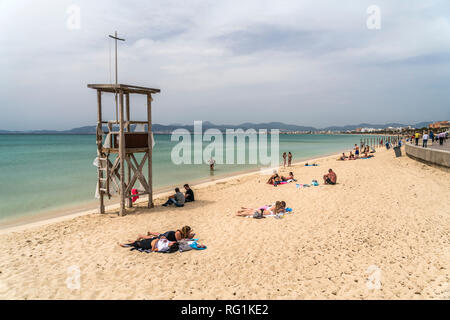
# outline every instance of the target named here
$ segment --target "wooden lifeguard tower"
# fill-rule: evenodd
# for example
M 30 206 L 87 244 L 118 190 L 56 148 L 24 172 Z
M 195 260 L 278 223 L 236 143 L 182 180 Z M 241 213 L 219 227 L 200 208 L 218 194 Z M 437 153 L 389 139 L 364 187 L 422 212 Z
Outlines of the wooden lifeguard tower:
M 100 201 L 99 212 L 105 213 L 104 199 L 105 195 L 111 198 L 111 188 L 118 192 L 120 199 L 120 215 L 125 215 L 126 198 L 128 207 L 132 207 L 132 197 L 146 195 L 148 194 L 148 208 L 153 207 L 152 184 L 152 112 L 151 108 L 152 94 L 160 93 L 159 89 L 120 84 L 88 84 L 88 87 L 97 91 L 97 115 L 98 113 L 96 135 L 98 166 L 98 193 Z M 131 121 L 130 114 L 130 94 L 147 95 L 147 121 Z M 110 93 L 115 94 L 118 101 L 118 119 L 110 121 L 102 120 L 102 93 Z M 147 125 L 147 129 L 142 132 L 131 132 L 131 125 Z M 132 194 L 133 187 L 138 180 L 144 190 L 138 190 L 137 194 Z M 144 178 L 143 169 L 146 163 L 148 167 L 148 179 Z M 143 153 L 143 157 L 140 162 L 135 158 L 135 153 Z M 111 154 L 118 154 L 113 163 L 109 158 Z M 104 142 L 104 125 L 109 128 Z M 113 131 L 113 126 L 118 126 L 119 131 Z M 126 166 L 128 172 L 125 174 Z

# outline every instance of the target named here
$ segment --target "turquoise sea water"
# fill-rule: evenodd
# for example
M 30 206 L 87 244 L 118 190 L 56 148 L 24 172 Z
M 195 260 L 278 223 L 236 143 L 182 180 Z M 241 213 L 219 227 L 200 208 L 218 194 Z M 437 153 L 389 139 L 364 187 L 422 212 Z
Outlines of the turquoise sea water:
M 94 195 L 97 179 L 97 171 L 93 163 L 96 154 L 95 135 L 0 135 L 0 222 L 13 218 L 30 215 L 38 215 L 56 209 L 78 205 L 91 201 L 95 201 Z M 156 143 L 153 154 L 153 164 L 154 188 L 186 183 L 210 177 L 209 165 L 174 165 L 171 160 L 171 150 L 178 143 L 170 141 L 170 135 L 155 135 Z M 361 137 L 356 135 L 280 135 L 280 153 L 291 151 L 295 161 L 351 149 L 354 144 L 359 142 Z M 217 165 L 215 176 L 252 169 L 256 169 L 258 165 Z M 210 142 L 204 142 L 205 147 Z

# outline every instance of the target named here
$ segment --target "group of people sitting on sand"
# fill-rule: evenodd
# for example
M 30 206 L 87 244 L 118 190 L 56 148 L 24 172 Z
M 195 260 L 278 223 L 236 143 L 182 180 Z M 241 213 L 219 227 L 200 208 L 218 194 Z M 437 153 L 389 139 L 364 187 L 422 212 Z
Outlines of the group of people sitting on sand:
M 162 205 L 165 207 L 170 205 L 174 205 L 177 207 L 184 207 L 184 203 L 191 202 L 195 201 L 194 193 L 193 191 L 188 184 L 184 184 L 185 191 L 184 195 L 177 186 L 177 188 L 175 188 L 175 194 L 169 197 L 167 201 Z
M 168 231 L 164 233 L 160 233 L 148 231 L 147 235 L 138 235 L 137 240 L 127 240 L 130 242 L 126 244 L 119 243 L 120 247 L 125 247 L 146 250 L 153 252 L 173 252 L 178 250 L 178 243 L 184 239 L 191 240 L 194 238 L 195 234 L 189 225 L 184 227 L 176 231 Z M 198 250 L 206 246 L 201 245 L 197 245 Z
M 342 153 L 342 154 L 337 160 L 343 161 L 348 160 L 354 160 L 358 159 L 365 158 L 365 159 L 374 157 L 373 153 L 376 151 L 372 148 L 372 151 L 368 145 L 364 146 L 364 150 L 362 152 L 363 156 L 360 157 L 360 149 L 355 143 L 355 149 L 354 147 L 355 153 L 354 155 L 351 150 L 349 153 L 349 156 L 346 156 L 345 153 Z
M 284 201 L 277 201 L 276 203 L 268 205 L 265 205 L 258 208 L 253 208 L 241 207 L 241 209 L 235 214 L 238 216 L 246 217 L 247 216 L 253 216 L 256 214 L 254 213 L 260 214 L 263 216 L 271 215 L 275 215 L 281 213 L 285 213 L 286 211 L 286 202 Z
M 294 173 L 293 172 L 289 172 L 289 175 L 285 176 L 281 176 L 277 173 L 275 173 L 268 179 L 267 184 L 270 184 L 275 186 L 276 188 L 279 184 L 283 183 L 287 183 L 291 182 L 296 181 L 294 177 Z

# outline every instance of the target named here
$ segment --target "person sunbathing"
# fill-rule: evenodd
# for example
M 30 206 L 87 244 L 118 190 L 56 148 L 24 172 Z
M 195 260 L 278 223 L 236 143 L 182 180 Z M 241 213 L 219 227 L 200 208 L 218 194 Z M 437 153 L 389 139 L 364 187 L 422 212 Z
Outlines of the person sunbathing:
M 277 174 L 273 174 L 275 175 L 272 175 L 269 179 L 267 183 L 270 184 L 275 185 L 275 186 L 280 182 L 282 181 L 279 175 Z
M 183 239 L 190 239 L 194 238 L 195 234 L 195 233 L 192 232 L 192 228 L 188 226 L 184 226 L 184 227 L 176 231 L 168 231 L 164 233 L 160 233 L 154 232 L 149 231 L 147 234 L 147 237 L 164 237 L 168 239 L 170 241 L 179 241 Z
M 341 153 L 343 154 L 339 157 L 341 158 L 336 159 L 339 160 L 343 161 L 346 160 L 348 157 L 344 154 L 346 153 Z
M 292 172 L 290 172 L 288 176 L 284 177 L 285 176 L 281 176 L 281 180 L 286 182 L 290 180 L 294 180 L 295 181 L 294 177 L 294 173 Z
M 305 166 L 318 166 L 318 164 L 314 163 L 312 164 L 306 163 Z
M 355 156 L 353 154 L 351 150 L 348 158 L 350 160 L 355 160 Z
M 158 237 L 140 236 L 138 240 L 127 244 L 117 243 L 122 247 L 133 247 L 137 249 L 149 250 L 153 252 L 167 252 L 176 248 L 172 247 L 178 243 L 175 241 L 169 241 L 165 236 Z
M 337 181 L 337 176 L 335 172 L 331 169 L 329 169 L 329 173 L 323 176 L 324 182 L 324 184 L 335 185 Z
M 271 215 L 280 213 L 284 213 L 286 210 L 286 202 L 282 201 L 278 201 L 273 205 L 266 205 L 259 208 L 249 208 L 243 207 L 238 211 L 236 215 L 239 216 L 252 216 L 256 213 L 262 211 L 263 215 Z

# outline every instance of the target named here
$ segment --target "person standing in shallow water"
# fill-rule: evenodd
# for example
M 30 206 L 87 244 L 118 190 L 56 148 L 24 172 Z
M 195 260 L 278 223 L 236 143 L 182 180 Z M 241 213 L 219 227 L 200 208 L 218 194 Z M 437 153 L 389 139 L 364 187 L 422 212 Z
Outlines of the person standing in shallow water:
M 286 161 L 287 155 L 285 151 L 282 156 L 283 158 L 284 167 L 286 167 Z
M 292 160 L 293 156 L 291 152 L 289 152 L 288 155 L 288 167 L 290 167 L 292 163 Z
M 209 159 L 210 170 L 211 172 L 214 171 L 214 168 L 216 161 L 211 157 L 210 161 Z

